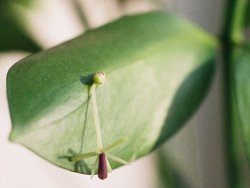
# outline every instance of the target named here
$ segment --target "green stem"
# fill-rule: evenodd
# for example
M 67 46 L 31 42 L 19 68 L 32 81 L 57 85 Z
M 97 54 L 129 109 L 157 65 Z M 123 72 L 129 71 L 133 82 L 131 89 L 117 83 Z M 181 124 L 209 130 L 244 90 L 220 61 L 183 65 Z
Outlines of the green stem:
M 102 138 L 100 124 L 98 109 L 96 99 L 96 92 L 95 92 L 97 85 L 94 83 L 93 83 L 90 89 L 91 98 L 92 104 L 93 114 L 95 127 L 97 142 L 98 150 L 101 151 L 103 150 Z
M 240 44 L 245 41 L 244 40 L 245 18 L 246 20 L 248 1 L 250 0 L 228 0 L 227 3 L 225 19 L 225 21 L 222 34 L 222 39 L 225 44 L 225 42 L 227 43 L 229 42 L 235 44 Z M 230 45 L 231 48 L 234 45 Z
M 227 162 L 228 177 L 229 187 L 234 188 L 238 188 L 242 187 L 242 181 L 243 183 L 242 175 L 240 153 L 239 144 L 240 143 L 236 141 L 239 139 L 234 121 L 235 121 L 233 111 L 234 106 L 233 105 L 233 67 L 234 59 L 237 53 L 239 46 L 243 43 L 245 39 L 244 34 L 244 24 L 246 13 L 246 6 L 249 0 L 228 0 L 227 2 L 225 22 L 222 34 L 222 49 L 223 63 L 225 90 L 224 97 L 225 95 L 225 114 L 226 118 L 225 123 L 226 149 L 228 161 Z
M 245 19 L 247 14 L 247 10 L 248 2 L 250 0 L 238 0 L 235 6 L 235 15 L 233 19 L 232 27 L 232 31 L 231 35 L 232 37 L 232 41 L 236 44 L 241 44 L 243 43 L 245 39 L 244 35 L 245 23 Z

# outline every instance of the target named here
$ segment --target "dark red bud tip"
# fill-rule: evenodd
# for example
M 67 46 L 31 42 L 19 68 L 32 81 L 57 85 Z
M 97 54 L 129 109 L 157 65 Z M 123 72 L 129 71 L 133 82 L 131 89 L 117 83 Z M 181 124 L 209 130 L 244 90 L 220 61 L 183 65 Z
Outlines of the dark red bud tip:
M 103 180 L 107 178 L 108 174 L 107 164 L 106 157 L 105 153 L 101 153 L 99 156 L 99 160 L 98 171 L 98 177 Z

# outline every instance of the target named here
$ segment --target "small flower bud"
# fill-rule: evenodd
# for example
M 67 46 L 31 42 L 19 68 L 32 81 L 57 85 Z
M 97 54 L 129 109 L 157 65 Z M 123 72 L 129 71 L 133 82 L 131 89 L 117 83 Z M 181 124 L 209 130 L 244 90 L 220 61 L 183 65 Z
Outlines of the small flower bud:
M 105 82 L 105 74 L 102 72 L 96 72 L 93 77 L 93 82 L 96 84 L 104 84 Z

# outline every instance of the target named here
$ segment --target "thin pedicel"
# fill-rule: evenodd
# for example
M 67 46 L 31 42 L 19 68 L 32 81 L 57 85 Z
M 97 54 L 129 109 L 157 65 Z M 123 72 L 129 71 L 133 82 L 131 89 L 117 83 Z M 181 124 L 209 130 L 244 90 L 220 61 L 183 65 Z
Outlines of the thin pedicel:
M 91 168 L 91 173 L 92 177 L 94 176 L 96 169 L 97 161 L 98 163 L 98 177 L 103 180 L 107 178 L 108 176 L 108 172 L 112 172 L 112 169 L 108 160 L 109 159 L 113 160 L 122 164 L 129 164 L 126 161 L 110 154 L 109 151 L 122 144 L 125 140 L 125 138 L 121 138 L 111 144 L 105 148 L 103 148 L 102 139 L 101 129 L 99 117 L 98 108 L 96 100 L 96 88 L 101 85 L 105 83 L 106 75 L 102 72 L 96 72 L 93 77 L 93 82 L 90 88 L 89 93 L 92 105 L 94 122 L 95 126 L 96 136 L 97 146 L 97 150 L 95 151 L 82 154 L 77 154 L 70 158 L 70 161 L 75 162 L 77 162 L 88 158 L 95 157 L 96 157 L 96 159 L 92 169 Z

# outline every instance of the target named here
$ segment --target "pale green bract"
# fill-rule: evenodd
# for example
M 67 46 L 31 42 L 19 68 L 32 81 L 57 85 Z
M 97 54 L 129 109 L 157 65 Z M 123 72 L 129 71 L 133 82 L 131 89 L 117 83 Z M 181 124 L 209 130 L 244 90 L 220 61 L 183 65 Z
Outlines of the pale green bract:
M 124 137 L 126 141 L 113 149 L 110 153 L 127 161 L 132 161 L 147 154 L 156 148 L 179 129 L 197 108 L 206 93 L 213 75 L 215 52 L 217 45 L 216 41 L 200 29 L 170 14 L 159 12 L 152 12 L 143 14 L 125 17 L 99 28 L 88 31 L 84 34 L 72 40 L 50 49 L 38 53 L 22 60 L 14 65 L 10 70 L 7 77 L 7 84 L 8 98 L 13 128 L 10 135 L 10 139 L 25 146 L 47 160 L 63 168 L 73 171 L 88 174 L 95 159 L 90 157 L 83 161 L 73 162 L 69 160 L 72 155 L 96 151 L 97 147 L 92 108 L 89 104 L 89 88 L 93 74 L 99 71 L 104 72 L 106 76 L 105 84 L 96 88 L 96 98 L 100 117 L 102 138 L 104 148 Z M 113 169 L 122 165 L 110 160 Z

